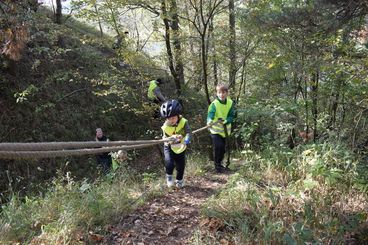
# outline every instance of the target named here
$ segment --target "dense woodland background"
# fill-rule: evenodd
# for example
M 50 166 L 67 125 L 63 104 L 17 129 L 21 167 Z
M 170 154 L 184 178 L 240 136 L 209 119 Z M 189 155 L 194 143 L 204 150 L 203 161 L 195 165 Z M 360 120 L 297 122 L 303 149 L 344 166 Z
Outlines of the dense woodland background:
M 276 179 L 282 183 L 264 191 L 273 204 L 282 202 L 282 197 L 276 198 L 272 191 L 290 183 L 299 191 L 302 185 L 311 193 L 317 188 L 313 201 L 304 207 L 304 216 L 295 218 L 297 221 L 282 225 L 269 216 L 268 224 L 253 222 L 262 218 L 263 210 L 254 211 L 243 222 L 221 212 L 220 218 L 233 225 L 245 244 L 256 237 L 267 244 L 299 244 L 306 242 L 341 244 L 354 232 L 356 245 L 368 241 L 367 235 L 368 148 L 368 3 L 364 0 L 261 0 L 257 1 L 219 0 L 145 0 L 72 0 L 68 13 L 62 11 L 64 1 L 58 0 L 48 7 L 39 1 L 31 0 L 14 1 L 6 0 L 0 2 L 0 142 L 94 141 L 95 127 L 102 127 L 111 140 L 152 139 L 160 135 L 159 128 L 161 122 L 151 119 L 152 109 L 146 99 L 147 81 L 160 77 L 164 78 L 163 93 L 167 98 L 177 98 L 183 103 L 185 115 L 194 130 L 204 125 L 208 104 L 214 97 L 214 88 L 217 83 L 224 82 L 230 85 L 230 97 L 236 102 L 237 114 L 231 146 L 247 162 L 232 183 L 246 179 L 257 179 L 258 187 L 266 184 L 265 170 L 285 171 Z M 105 183 L 95 165 L 94 156 L 33 160 L 14 160 L 0 159 L 0 198 L 3 206 L 0 234 L 12 241 L 32 241 L 32 236 L 41 232 L 41 226 L 34 225 L 31 232 L 24 232 L 28 224 L 15 224 L 9 210 L 19 210 L 25 198 L 47 195 L 51 183 L 63 185 L 66 176 L 90 185 L 95 181 Z M 162 165 L 158 150 L 154 149 L 130 151 L 127 165 L 150 179 Z M 360 200 L 358 209 L 335 216 L 327 209 L 334 203 L 343 203 L 342 197 L 351 208 L 355 200 Z M 192 153 L 207 156 L 210 140 L 203 136 L 193 140 Z M 248 200 L 257 190 L 239 199 L 248 202 L 247 209 L 255 208 L 257 198 Z M 64 237 L 63 242 L 74 243 Z

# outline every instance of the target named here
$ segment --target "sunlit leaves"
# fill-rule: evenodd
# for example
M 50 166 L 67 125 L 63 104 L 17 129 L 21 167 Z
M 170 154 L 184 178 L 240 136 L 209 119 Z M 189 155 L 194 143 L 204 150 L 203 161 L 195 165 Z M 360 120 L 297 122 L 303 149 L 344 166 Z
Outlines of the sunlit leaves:
M 35 94 L 39 91 L 39 88 L 38 88 L 32 84 L 26 88 L 26 89 L 21 92 L 18 92 L 14 94 L 14 97 L 16 98 L 16 102 L 18 103 L 21 103 L 28 100 L 29 97 L 34 95 Z
M 32 17 L 32 12 L 30 8 L 33 1 L 16 1 L 6 0 L 0 2 L 0 53 L 8 57 L 13 60 L 20 60 L 23 49 L 24 49 L 29 38 L 28 30 L 30 21 Z

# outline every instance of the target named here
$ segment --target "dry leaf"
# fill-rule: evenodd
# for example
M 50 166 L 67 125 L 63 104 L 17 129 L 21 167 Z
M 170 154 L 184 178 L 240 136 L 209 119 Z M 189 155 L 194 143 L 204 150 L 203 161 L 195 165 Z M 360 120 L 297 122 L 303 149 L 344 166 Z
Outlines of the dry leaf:
M 91 230 L 89 233 L 89 239 L 96 242 L 101 242 L 104 238 L 104 236 L 97 234 L 93 233 Z
M 215 232 L 221 230 L 222 230 L 226 227 L 225 226 L 223 222 L 223 221 L 217 218 L 206 218 L 200 222 L 200 226 L 205 228 L 209 230 L 211 232 Z

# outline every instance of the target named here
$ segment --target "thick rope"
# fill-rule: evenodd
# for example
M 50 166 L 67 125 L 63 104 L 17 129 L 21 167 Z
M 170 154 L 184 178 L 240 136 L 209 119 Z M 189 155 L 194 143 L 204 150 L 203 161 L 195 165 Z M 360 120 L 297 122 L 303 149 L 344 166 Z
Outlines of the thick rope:
M 10 159 L 33 158 L 40 158 L 59 157 L 74 156 L 78 156 L 92 154 L 96 154 L 113 151 L 124 150 L 143 148 L 153 146 L 162 142 L 157 142 L 155 143 L 135 145 L 123 146 L 109 147 L 89 149 L 67 150 L 44 151 L 0 151 L 0 158 Z
M 11 159 L 34 158 L 65 157 L 68 156 L 78 156 L 92 154 L 96 154 L 113 151 L 135 149 L 144 148 L 175 140 L 171 137 L 160 140 L 149 140 L 127 141 L 98 142 L 93 141 L 83 142 L 53 142 L 31 143 L 0 143 L 0 159 Z M 206 126 L 193 131 L 192 134 L 195 134 L 204 130 L 212 126 L 214 124 L 210 124 Z M 100 148 L 74 149 L 72 148 L 85 147 L 101 147 L 104 146 L 111 146 Z
M 31 143 L 0 143 L 0 151 L 31 151 L 52 150 L 71 149 L 92 148 L 112 146 L 132 145 L 164 143 L 165 142 L 170 141 L 170 139 L 162 139 L 160 140 L 148 140 L 126 141 L 97 141 L 63 142 L 53 142 Z
M 212 124 L 209 124 L 203 127 L 196 130 L 192 131 L 192 134 L 195 134 L 207 129 L 213 125 L 215 123 L 210 123 Z

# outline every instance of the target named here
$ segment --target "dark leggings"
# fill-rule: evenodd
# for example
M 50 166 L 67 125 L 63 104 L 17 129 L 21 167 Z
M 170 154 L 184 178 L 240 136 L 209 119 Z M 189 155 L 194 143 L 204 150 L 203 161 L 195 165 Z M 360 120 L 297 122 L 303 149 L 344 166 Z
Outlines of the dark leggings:
M 106 156 L 97 156 L 97 163 L 100 168 L 102 168 L 103 173 L 106 174 L 109 172 L 112 165 L 112 159 L 110 155 Z
M 223 161 L 226 149 L 225 148 L 225 138 L 217 134 L 211 134 L 212 141 L 213 145 L 214 157 L 215 167 L 217 168 L 221 166 L 221 162 Z
M 178 180 L 182 180 L 183 178 L 185 167 L 185 151 L 179 154 L 174 153 L 171 149 L 170 147 L 166 146 L 164 148 L 165 162 L 166 174 L 170 175 L 174 174 L 173 173 L 175 167 L 177 172 L 176 179 Z

